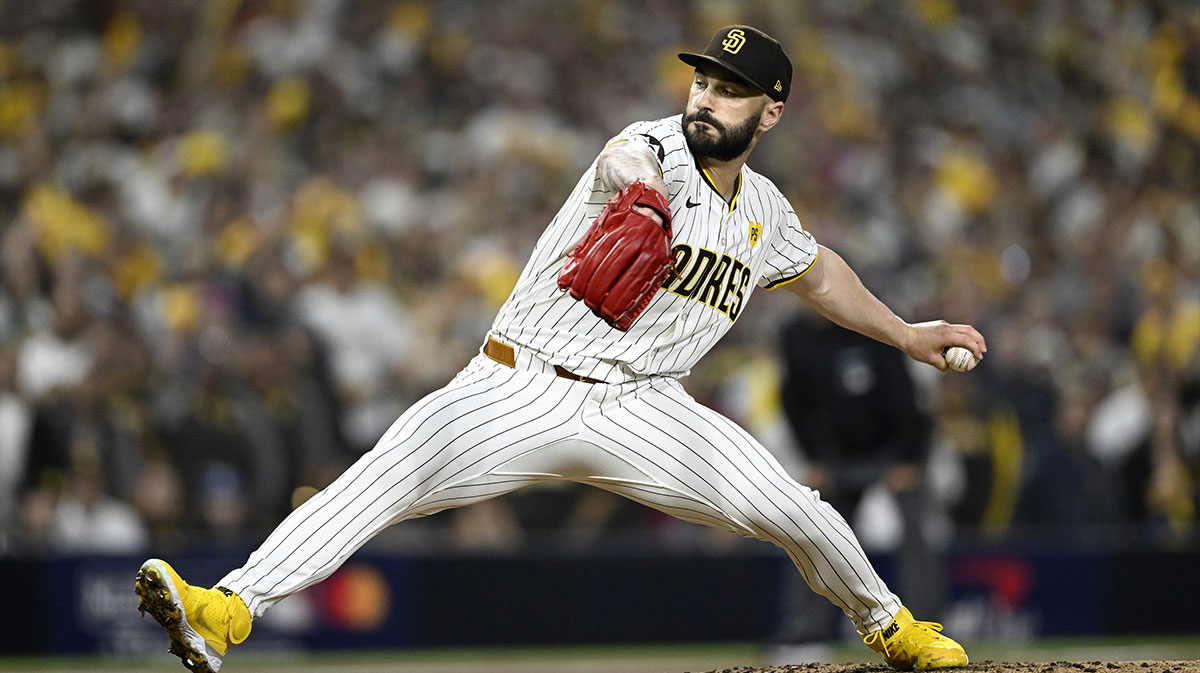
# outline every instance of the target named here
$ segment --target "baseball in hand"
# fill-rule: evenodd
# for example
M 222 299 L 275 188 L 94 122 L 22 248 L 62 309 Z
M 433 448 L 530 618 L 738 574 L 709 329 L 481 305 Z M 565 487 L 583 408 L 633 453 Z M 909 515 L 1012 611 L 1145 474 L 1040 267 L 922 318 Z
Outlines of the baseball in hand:
M 954 346 L 947 349 L 944 353 L 944 357 L 949 367 L 954 370 L 964 372 L 972 370 L 978 362 L 970 350 L 962 347 Z

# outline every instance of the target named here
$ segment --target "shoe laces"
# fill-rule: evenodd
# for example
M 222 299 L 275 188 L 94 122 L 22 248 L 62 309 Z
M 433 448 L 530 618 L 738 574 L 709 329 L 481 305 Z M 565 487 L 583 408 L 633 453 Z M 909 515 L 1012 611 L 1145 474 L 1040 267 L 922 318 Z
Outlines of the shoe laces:
M 864 643 L 870 646 L 879 645 L 885 657 L 890 657 L 894 654 L 889 646 L 908 642 L 917 645 L 924 645 L 944 638 L 940 634 L 944 625 L 934 622 L 914 620 L 896 631 L 891 638 L 884 638 L 883 634 L 885 630 L 880 630 L 872 632 L 863 638 Z M 909 632 L 907 638 L 901 639 L 901 633 Z M 910 632 L 915 626 L 916 632 Z

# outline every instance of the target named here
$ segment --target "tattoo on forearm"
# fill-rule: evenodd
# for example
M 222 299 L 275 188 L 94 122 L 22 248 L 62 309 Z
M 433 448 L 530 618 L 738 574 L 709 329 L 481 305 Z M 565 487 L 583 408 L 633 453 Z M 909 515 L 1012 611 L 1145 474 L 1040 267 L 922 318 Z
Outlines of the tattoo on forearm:
M 608 148 L 601 156 L 597 168 L 597 174 L 601 183 L 608 191 L 617 192 L 636 181 L 641 180 L 650 186 L 665 192 L 665 186 L 660 175 L 659 168 L 652 153 L 647 149 L 623 143 Z

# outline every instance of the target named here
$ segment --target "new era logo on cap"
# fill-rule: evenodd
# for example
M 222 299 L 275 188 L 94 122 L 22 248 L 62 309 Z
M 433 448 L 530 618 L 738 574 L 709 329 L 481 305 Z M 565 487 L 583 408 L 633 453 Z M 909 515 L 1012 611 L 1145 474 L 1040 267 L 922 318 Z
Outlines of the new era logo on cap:
M 696 67 L 703 63 L 714 63 L 731 72 L 762 91 L 773 100 L 784 101 L 788 96 L 792 74 L 792 64 L 778 41 L 752 26 L 734 25 L 718 30 L 703 53 L 681 53 L 677 55 L 686 64 Z

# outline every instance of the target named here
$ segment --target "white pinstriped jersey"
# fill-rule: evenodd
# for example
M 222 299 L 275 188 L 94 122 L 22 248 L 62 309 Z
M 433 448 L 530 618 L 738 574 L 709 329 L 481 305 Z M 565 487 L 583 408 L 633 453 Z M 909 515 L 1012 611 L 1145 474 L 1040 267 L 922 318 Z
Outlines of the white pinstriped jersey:
M 725 202 L 699 166 L 684 140 L 680 114 L 662 120 L 633 123 L 610 141 L 642 143 L 658 156 L 672 214 L 672 249 L 675 254 L 677 275 L 669 278 L 637 321 L 624 333 L 607 325 L 557 286 L 557 277 L 566 257 L 613 194 L 601 185 L 594 161 L 540 239 L 513 292 L 496 317 L 491 334 L 530 351 L 549 364 L 562 366 L 577 374 L 614 383 L 652 375 L 684 376 L 734 324 L 756 284 L 768 288 L 787 282 L 805 272 L 817 255 L 817 243 L 803 228 L 791 206 L 771 181 L 743 165 L 732 205 Z

